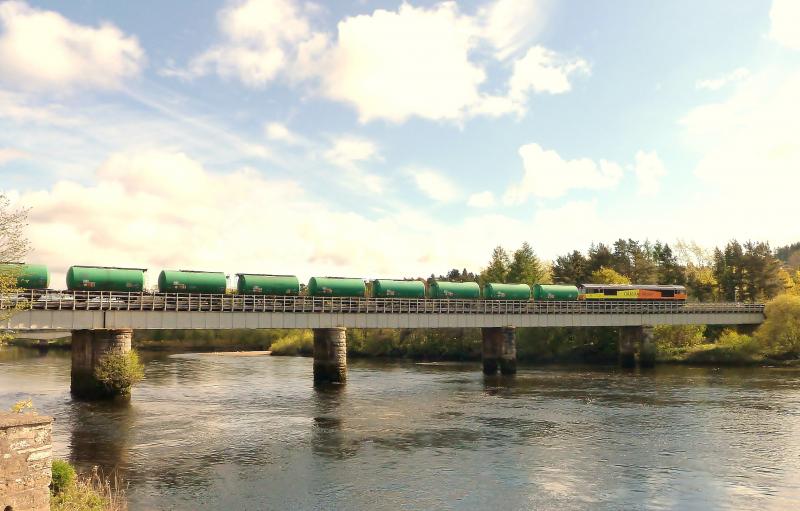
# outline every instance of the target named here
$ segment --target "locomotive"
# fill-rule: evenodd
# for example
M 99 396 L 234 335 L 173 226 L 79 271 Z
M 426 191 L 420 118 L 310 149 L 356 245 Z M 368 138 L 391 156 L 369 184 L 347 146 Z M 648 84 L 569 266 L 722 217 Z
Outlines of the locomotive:
M 523 283 L 487 283 L 482 288 L 475 282 L 456 282 L 432 279 L 428 285 L 419 280 L 377 279 L 368 287 L 362 278 L 324 277 L 311 277 L 304 291 L 307 296 L 334 297 L 353 297 L 432 299 L 546 301 L 599 301 L 604 300 L 671 301 L 686 302 L 687 294 L 684 286 L 676 285 L 602 284 L 560 285 L 537 284 L 532 287 Z M 77 265 L 69 267 L 66 277 L 67 291 L 99 291 L 141 293 L 145 292 L 145 269 Z M 227 278 L 224 272 L 185 270 L 162 270 L 157 281 L 158 293 L 227 294 Z M 297 276 L 244 273 L 237 273 L 236 293 L 242 295 L 301 296 L 301 287 Z M 14 271 L 19 289 L 44 292 L 49 289 L 50 275 L 47 266 L 35 264 L 5 263 L 0 269 Z

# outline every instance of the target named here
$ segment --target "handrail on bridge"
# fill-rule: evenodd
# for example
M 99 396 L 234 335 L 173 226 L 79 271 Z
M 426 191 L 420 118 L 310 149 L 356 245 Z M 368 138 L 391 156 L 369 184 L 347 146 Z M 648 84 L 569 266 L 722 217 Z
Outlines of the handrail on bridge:
M 55 291 L 29 290 L 0 297 L 0 309 L 43 310 L 161 311 L 178 312 L 259 312 L 284 313 L 409 314 L 666 314 L 763 313 L 765 304 L 749 303 L 702 303 L 663 301 L 540 301 L 383 298 L 358 297 L 354 298 L 338 297 L 283 296 L 210 294 L 86 291 Z

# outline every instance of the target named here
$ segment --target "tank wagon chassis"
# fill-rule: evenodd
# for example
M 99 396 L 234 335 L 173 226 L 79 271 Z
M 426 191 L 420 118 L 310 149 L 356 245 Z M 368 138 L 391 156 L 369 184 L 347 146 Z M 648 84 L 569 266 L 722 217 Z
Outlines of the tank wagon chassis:
M 763 304 L 741 304 L 687 303 L 680 301 L 646 301 L 616 300 L 590 301 L 550 301 L 463 299 L 289 296 L 140 292 L 28 290 L 0 297 L 0 309 L 10 308 L 42 310 L 90 310 L 225 312 L 292 313 L 357 313 L 392 314 L 401 313 L 424 314 L 601 314 L 747 312 L 763 312 Z

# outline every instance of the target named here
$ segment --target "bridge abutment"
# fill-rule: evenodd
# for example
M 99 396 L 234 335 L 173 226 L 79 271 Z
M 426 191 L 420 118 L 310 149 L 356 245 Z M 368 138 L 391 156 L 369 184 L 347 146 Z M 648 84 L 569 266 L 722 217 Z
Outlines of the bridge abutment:
M 639 362 L 640 367 L 646 368 L 650 368 L 654 367 L 656 358 L 656 348 L 653 337 L 653 328 L 650 326 L 626 326 L 620 328 L 619 333 L 618 351 L 619 355 L 619 365 L 624 368 L 631 368 L 636 366 L 636 354 L 638 346 Z
M 313 329 L 314 344 L 313 351 L 313 363 L 314 385 L 339 384 L 346 384 L 347 374 L 347 359 L 346 328 L 340 327 L 336 328 L 323 328 Z
M 490 375 L 497 374 L 498 368 L 503 375 L 511 375 L 515 374 L 517 369 L 515 331 L 515 327 L 485 327 L 481 329 L 482 335 L 482 356 L 483 370 L 484 374 Z
M 96 371 L 98 366 L 104 358 L 110 355 L 125 355 L 131 351 L 132 329 L 123 329 L 111 330 L 104 329 L 100 330 L 72 330 L 72 337 L 71 354 L 72 358 L 71 377 L 71 392 L 74 396 L 85 399 L 106 399 L 130 393 L 128 388 L 121 391 L 113 391 L 96 378 Z

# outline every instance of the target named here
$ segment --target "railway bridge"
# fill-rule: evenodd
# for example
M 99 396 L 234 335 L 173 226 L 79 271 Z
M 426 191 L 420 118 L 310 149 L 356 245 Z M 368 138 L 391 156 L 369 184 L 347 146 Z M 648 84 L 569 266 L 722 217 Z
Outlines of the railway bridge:
M 15 331 L 72 331 L 72 393 L 88 398 L 98 386 L 94 376 L 95 365 L 109 353 L 127 353 L 131 348 L 132 332 L 136 329 L 234 329 L 249 328 L 312 329 L 314 333 L 314 384 L 345 383 L 347 374 L 346 351 L 346 328 L 481 328 L 483 368 L 485 374 L 514 374 L 516 370 L 515 328 L 611 326 L 619 328 L 619 359 L 622 366 L 635 366 L 637 356 L 641 367 L 653 366 L 655 359 L 655 347 L 652 340 L 652 326 L 700 324 L 719 325 L 758 325 L 764 320 L 764 304 L 609 301 L 542 301 L 319 297 L 160 293 L 129 293 L 90 291 L 46 294 L 24 293 L 0 299 L 0 309 L 15 309 L 14 314 L 0 327 Z

